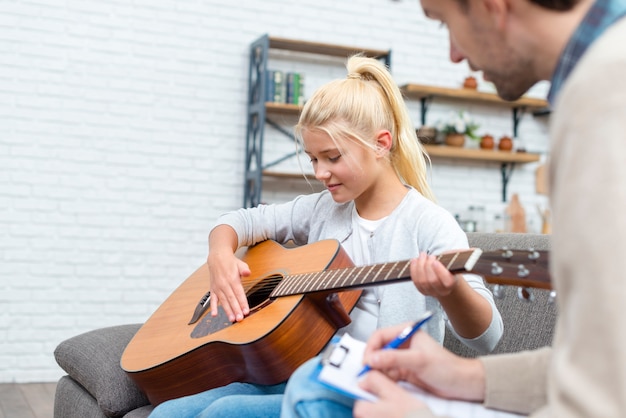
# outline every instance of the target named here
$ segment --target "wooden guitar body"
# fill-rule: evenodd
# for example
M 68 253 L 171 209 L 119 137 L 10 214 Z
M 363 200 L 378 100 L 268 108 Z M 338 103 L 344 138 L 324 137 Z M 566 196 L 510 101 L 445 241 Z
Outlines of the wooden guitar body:
M 265 241 L 249 249 L 241 257 L 250 267 L 252 275 L 241 280 L 252 312 L 240 323 L 230 324 L 222 309 L 216 318 L 203 310 L 210 283 L 208 267 L 204 264 L 170 296 L 145 323 L 130 342 L 122 355 L 121 366 L 146 394 L 152 404 L 237 382 L 245 382 L 269 385 L 285 381 L 297 367 L 320 352 L 337 330 L 351 322 L 348 314 L 357 302 L 362 288 L 410 279 L 410 260 L 355 267 L 337 240 L 325 240 L 289 250 L 273 241 Z M 452 273 L 471 272 L 482 275 L 487 282 L 527 287 L 550 288 L 547 253 L 532 250 L 522 251 L 504 250 L 484 253 L 479 248 L 439 254 L 438 259 Z
M 362 291 L 354 290 L 337 293 L 323 292 L 270 299 L 266 297 L 280 278 L 284 276 L 352 266 L 352 262 L 336 240 L 326 240 L 306 246 L 288 249 L 272 241 L 265 241 L 247 250 L 241 258 L 249 265 L 252 273 L 243 284 L 249 296 L 251 314 L 239 323 L 230 324 L 222 309 L 215 319 L 208 311 L 194 325 L 189 323 L 195 307 L 209 288 L 210 279 L 207 264 L 203 265 L 178 287 L 144 324 L 127 346 L 122 356 L 121 366 L 146 394 L 152 404 L 156 405 L 166 400 L 196 393 L 235 382 L 246 382 L 262 384 L 275 384 L 286 380 L 299 365 L 318 354 L 332 337 L 338 328 L 349 323 L 348 314 L 357 302 Z

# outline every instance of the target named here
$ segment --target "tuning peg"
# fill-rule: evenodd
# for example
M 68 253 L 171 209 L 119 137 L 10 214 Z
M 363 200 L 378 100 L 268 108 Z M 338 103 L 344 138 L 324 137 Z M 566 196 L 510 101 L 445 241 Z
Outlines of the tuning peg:
M 512 258 L 513 254 L 513 252 L 507 247 L 502 247 L 502 257 L 506 259 L 508 259 Z
M 535 300 L 535 296 L 534 295 L 530 289 L 525 287 L 519 287 L 517 293 L 519 299 L 522 300 L 529 302 L 533 302 Z
M 503 270 L 503 268 L 496 262 L 492 262 L 491 267 L 491 274 L 494 275 L 498 275 L 502 274 Z
M 521 265 L 518 265 L 518 271 L 517 273 L 518 277 L 527 277 L 530 273 L 528 269 L 523 264 L 519 264 Z
M 540 253 L 532 248 L 529 248 L 528 251 L 529 251 L 528 258 L 531 260 L 538 260 L 540 257 Z
M 555 290 L 551 290 L 549 294 L 548 301 L 546 301 L 550 304 L 552 304 L 556 302 L 557 293 Z
M 492 291 L 494 298 L 499 299 L 503 299 L 505 295 L 505 290 L 502 285 L 497 284 L 493 286 Z

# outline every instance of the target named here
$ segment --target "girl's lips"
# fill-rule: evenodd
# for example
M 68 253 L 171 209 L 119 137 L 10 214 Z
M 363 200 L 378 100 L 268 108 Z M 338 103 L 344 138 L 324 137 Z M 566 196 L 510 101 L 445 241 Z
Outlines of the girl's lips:
M 338 188 L 339 188 L 340 184 L 330 184 L 326 186 L 329 191 L 332 192 Z

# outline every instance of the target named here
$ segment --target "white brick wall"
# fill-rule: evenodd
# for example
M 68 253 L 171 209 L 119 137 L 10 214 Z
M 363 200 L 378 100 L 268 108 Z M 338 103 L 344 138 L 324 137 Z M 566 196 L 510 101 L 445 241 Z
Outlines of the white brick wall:
M 144 321 L 166 296 L 205 260 L 207 233 L 219 213 L 239 207 L 243 198 L 246 81 L 249 43 L 264 33 L 284 37 L 392 50 L 392 72 L 400 85 L 409 81 L 455 87 L 468 73 L 467 67 L 447 62 L 447 32 L 423 18 L 418 2 L 373 0 L 333 1 L 244 0 L 232 3 L 214 0 L 79 0 L 6 0 L 0 8 L 0 159 L 0 382 L 54 381 L 62 375 L 51 354 L 59 342 L 78 333 L 104 326 Z M 501 210 L 499 164 L 435 162 L 432 178 L 440 203 L 456 214 L 471 204 L 483 204 L 491 214 Z M 545 204 L 545 198 L 534 194 L 534 164 L 516 168 L 508 192 L 519 192 L 529 214 L 536 218 L 535 204 Z M 519 131 L 531 151 L 546 152 L 546 120 L 525 116 Z M 340 61 L 335 68 L 324 63 L 305 62 L 308 93 L 328 78 L 345 75 Z M 510 132 L 510 113 L 491 107 L 470 108 L 497 135 Z M 303 182 L 290 182 L 267 186 L 264 201 L 282 200 L 302 191 Z M 447 104 L 435 103 L 428 118 L 431 123 L 450 109 Z M 419 103 L 411 101 L 409 105 L 419 123 Z M 280 147 L 294 148 L 282 138 Z M 285 59 L 282 65 L 297 65 Z

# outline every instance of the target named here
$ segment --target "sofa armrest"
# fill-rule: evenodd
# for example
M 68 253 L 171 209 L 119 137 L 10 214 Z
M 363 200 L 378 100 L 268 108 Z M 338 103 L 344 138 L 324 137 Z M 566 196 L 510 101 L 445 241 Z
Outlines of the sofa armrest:
M 120 361 L 123 352 L 130 340 L 142 325 L 130 324 L 98 329 L 75 336 L 60 343 L 54 351 L 55 358 L 60 367 L 74 380 L 84 387 L 97 402 L 100 408 L 106 416 L 121 416 L 130 411 L 149 404 L 149 400 L 138 387 L 121 368 Z

